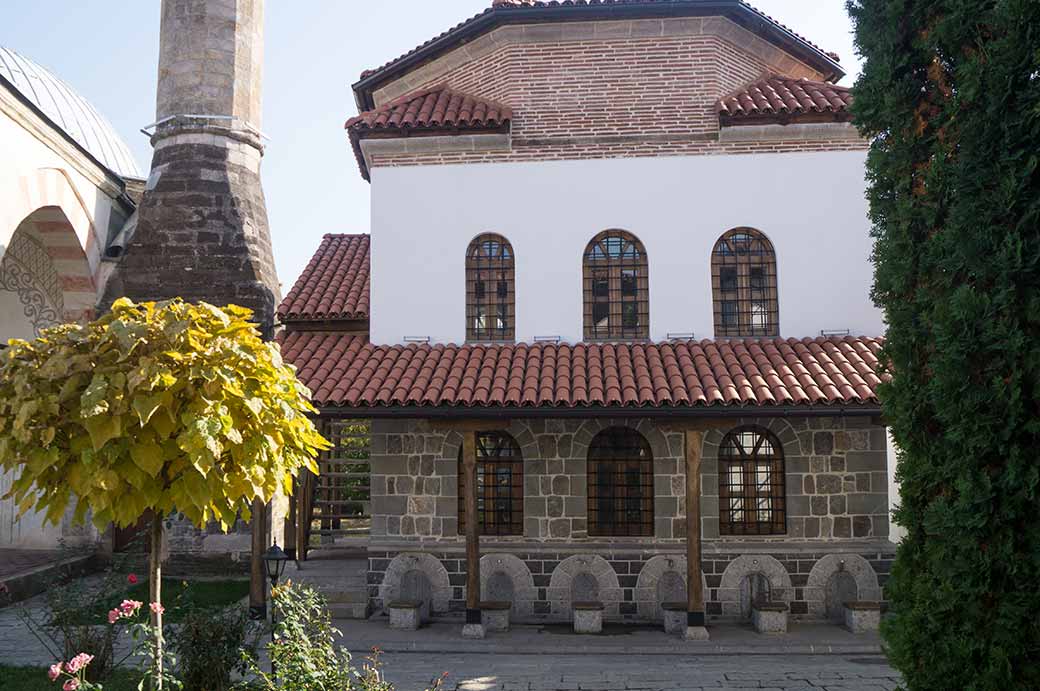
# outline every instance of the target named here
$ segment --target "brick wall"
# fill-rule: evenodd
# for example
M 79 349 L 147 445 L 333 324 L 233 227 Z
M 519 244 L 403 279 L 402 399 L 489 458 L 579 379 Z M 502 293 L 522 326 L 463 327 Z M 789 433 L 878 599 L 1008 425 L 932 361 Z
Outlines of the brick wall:
M 381 88 L 375 95 L 377 104 L 413 90 L 444 83 L 462 91 L 501 102 L 513 108 L 511 147 L 506 151 L 458 151 L 372 154 L 373 166 L 428 165 L 451 163 L 517 161 L 804 150 L 843 150 L 867 148 L 859 138 L 821 136 L 809 141 L 794 133 L 788 141 L 720 143 L 715 100 L 769 71 L 818 80 L 822 75 L 724 18 L 689 18 L 669 20 L 571 23 L 558 25 L 503 27 Z

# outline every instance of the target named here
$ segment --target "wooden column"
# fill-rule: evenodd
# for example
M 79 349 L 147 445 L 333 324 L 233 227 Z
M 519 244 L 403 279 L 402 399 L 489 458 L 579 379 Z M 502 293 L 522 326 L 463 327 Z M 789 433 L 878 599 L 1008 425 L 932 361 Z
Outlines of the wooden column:
M 251 617 L 258 620 L 266 618 L 267 582 L 264 566 L 263 557 L 268 547 L 266 524 L 266 506 L 262 500 L 254 499 L 251 511 L 251 558 L 249 604 Z
M 481 625 L 480 598 L 480 561 L 477 486 L 476 431 L 466 429 L 464 433 L 463 451 L 464 491 L 466 522 L 466 542 L 467 578 L 466 623 Z
M 686 498 L 685 503 L 687 535 L 687 576 L 688 612 L 687 623 L 688 627 L 705 627 L 705 614 L 701 564 L 702 549 L 701 536 L 701 461 L 704 431 L 687 429 L 685 433 L 685 450 Z

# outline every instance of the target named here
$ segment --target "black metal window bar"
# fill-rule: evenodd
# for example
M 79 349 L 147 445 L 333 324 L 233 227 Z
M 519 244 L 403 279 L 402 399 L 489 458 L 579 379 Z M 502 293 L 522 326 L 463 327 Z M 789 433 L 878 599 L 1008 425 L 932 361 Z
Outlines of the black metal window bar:
M 712 278 L 715 333 L 717 337 L 774 337 L 779 335 L 779 319 L 776 259 L 773 246 L 763 234 L 751 228 L 738 228 L 725 233 L 715 245 L 712 256 Z
M 370 527 L 371 518 L 370 489 L 370 423 L 366 420 L 328 420 L 323 423 L 323 433 L 333 446 L 330 450 L 321 453 L 318 464 L 320 473 L 314 480 L 310 535 L 320 535 L 320 542 L 332 541 L 336 535 L 366 534 Z
M 596 435 L 590 444 L 587 463 L 588 481 L 588 532 L 590 536 L 654 536 L 653 486 L 653 457 L 648 442 L 639 432 L 626 428 L 609 428 Z
M 477 460 L 477 481 L 476 485 L 479 531 L 481 535 L 503 536 L 508 535 L 523 535 L 523 458 L 518 444 L 509 434 L 502 432 L 482 432 L 477 434 L 476 444 Z M 460 449 L 458 477 L 458 502 L 459 534 L 465 534 L 466 519 L 463 464 Z
M 482 234 L 472 241 L 468 249 L 466 263 L 466 339 L 472 341 L 511 341 L 515 339 L 515 261 L 511 244 L 503 237 L 496 234 Z
M 641 243 L 633 234 L 618 230 L 610 230 L 599 234 L 588 244 L 583 260 L 584 320 L 584 338 L 593 340 L 622 339 L 648 339 L 649 333 L 648 265 L 646 251 Z
M 743 427 L 732 431 L 724 439 L 719 449 L 719 483 L 720 533 L 724 535 L 773 535 L 786 533 L 786 504 L 784 459 L 781 445 L 772 433 L 753 427 Z

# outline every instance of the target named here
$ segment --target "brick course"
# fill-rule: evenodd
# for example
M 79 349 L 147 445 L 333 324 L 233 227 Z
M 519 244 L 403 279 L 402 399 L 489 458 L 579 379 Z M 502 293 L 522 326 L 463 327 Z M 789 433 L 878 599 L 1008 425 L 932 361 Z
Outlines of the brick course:
M 513 109 L 511 146 L 506 150 L 447 151 L 415 153 L 373 153 L 371 166 L 433 165 L 463 163 L 793 151 L 862 150 L 868 143 L 858 138 L 818 136 L 808 141 L 793 131 L 790 140 L 720 143 L 716 100 L 769 72 L 818 80 L 823 76 L 722 18 L 694 18 L 651 22 L 582 22 L 560 27 L 503 27 L 474 42 L 474 46 L 458 50 L 393 82 L 376 93 L 377 104 L 414 90 L 445 84 L 464 92 L 503 103 Z

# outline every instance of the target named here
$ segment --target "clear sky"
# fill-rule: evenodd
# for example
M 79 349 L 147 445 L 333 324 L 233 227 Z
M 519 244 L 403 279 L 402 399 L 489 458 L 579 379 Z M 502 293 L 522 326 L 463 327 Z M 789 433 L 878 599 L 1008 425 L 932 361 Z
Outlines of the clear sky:
M 264 132 L 271 138 L 265 154 L 263 176 L 277 267 L 284 293 L 291 287 L 325 232 L 369 232 L 369 185 L 361 179 L 342 124 L 357 112 L 350 87 L 364 69 L 377 67 L 485 9 L 492 0 L 396 0 L 392 2 L 363 2 L 359 0 L 267 0 Z M 51 69 L 98 108 L 130 144 L 142 168 L 148 170 L 151 152 L 148 140 L 139 130 L 154 121 L 160 0 L 2 0 L 0 11 L 0 45 L 14 50 Z M 837 52 L 850 75 L 842 83 L 850 84 L 859 70 L 843 0 L 750 0 L 753 5 L 829 51 Z

